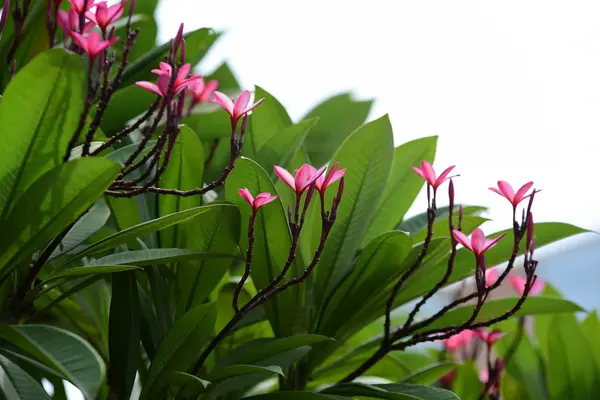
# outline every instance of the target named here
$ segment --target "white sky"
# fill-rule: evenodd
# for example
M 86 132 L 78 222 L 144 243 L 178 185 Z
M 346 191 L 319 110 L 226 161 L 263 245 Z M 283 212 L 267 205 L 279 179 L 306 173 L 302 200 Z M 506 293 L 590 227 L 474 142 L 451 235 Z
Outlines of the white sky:
M 486 189 L 501 178 L 517 185 L 532 179 L 543 191 L 537 198 L 535 216 L 537 221 L 565 221 L 591 229 L 600 229 L 599 190 L 594 179 L 600 170 L 600 23 L 600 3 L 593 1 L 415 1 L 372 0 L 368 1 L 307 0 L 301 1 L 226 1 L 168 0 L 158 10 L 162 40 L 172 37 L 181 21 L 189 30 L 205 26 L 227 32 L 203 63 L 203 72 L 209 72 L 224 60 L 228 60 L 243 85 L 249 89 L 258 84 L 274 94 L 287 108 L 293 118 L 298 118 L 323 98 L 342 91 L 353 91 L 360 98 L 376 98 L 371 118 L 390 113 L 397 144 L 422 136 L 439 135 L 437 169 L 454 163 L 462 176 L 457 183 L 457 201 L 490 206 L 495 220 L 487 229 L 491 231 L 509 226 L 509 211 L 505 200 Z

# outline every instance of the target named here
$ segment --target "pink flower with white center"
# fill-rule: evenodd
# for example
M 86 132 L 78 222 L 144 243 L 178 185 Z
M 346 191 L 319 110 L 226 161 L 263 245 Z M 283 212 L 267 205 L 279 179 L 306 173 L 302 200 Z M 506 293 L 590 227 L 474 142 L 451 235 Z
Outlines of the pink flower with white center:
M 70 32 L 74 42 L 90 57 L 90 61 L 93 63 L 96 57 L 109 47 L 121 39 L 119 37 L 115 37 L 109 40 L 101 40 L 100 35 L 97 31 L 92 32 L 89 36 L 86 37 L 74 31 Z
M 206 103 L 211 101 L 214 93 L 220 83 L 216 80 L 212 80 L 207 83 L 205 83 L 204 79 L 200 76 L 196 74 L 196 79 L 189 87 L 189 92 L 191 96 L 193 106 L 202 103 Z
M 449 179 L 450 179 L 449 174 L 456 166 L 451 166 L 446 169 L 437 177 L 435 172 L 431 164 L 426 161 L 422 161 L 420 165 L 421 167 L 420 169 L 416 167 L 412 167 L 413 171 L 423 178 L 435 191 L 439 186 Z
M 444 346 L 447 351 L 454 352 L 466 346 L 471 343 L 475 336 L 474 331 L 466 329 L 460 332 L 443 341 Z
M 489 331 L 485 329 L 481 328 L 479 328 L 475 330 L 475 335 L 485 342 L 488 346 L 490 346 L 500 339 L 505 336 L 505 333 L 503 333 L 497 330 Z
M 153 69 L 151 72 L 158 75 L 157 84 L 146 81 L 135 82 L 137 83 L 135 84 L 142 88 L 158 95 L 164 97 L 168 94 L 168 90 L 171 82 L 172 74 L 172 67 L 168 64 L 164 62 L 160 62 L 160 69 Z M 195 75 L 187 79 L 187 77 L 191 69 L 191 64 L 184 64 L 178 71 L 177 76 L 173 87 L 175 96 L 177 95 L 190 86 L 197 80 L 197 76 Z
M 524 277 L 515 274 L 511 274 L 508 278 L 511 285 L 516 292 L 521 295 L 525 292 L 526 280 Z M 545 288 L 545 282 L 541 280 L 536 279 L 531 288 L 529 292 L 529 296 L 534 296 L 540 294 Z
M 452 234 L 456 241 L 458 242 L 475 254 L 478 258 L 484 255 L 484 253 L 496 245 L 506 234 L 505 233 L 493 239 L 487 239 L 485 235 L 481 229 L 477 228 L 471 234 L 470 238 L 463 233 L 457 230 L 453 230 Z
M 88 0 L 86 5 L 84 0 L 68 0 L 71 4 L 73 10 L 79 14 L 80 14 L 92 8 L 96 5 L 94 0 Z
M 259 209 L 263 206 L 273 201 L 279 197 L 276 195 L 274 196 L 267 192 L 258 194 L 255 199 L 247 188 L 243 188 L 238 190 L 241 197 L 245 200 L 251 205 L 253 210 L 253 214 L 256 214 Z
M 213 102 L 222 107 L 230 116 L 233 127 L 237 126 L 239 119 L 245 116 L 263 102 L 264 98 L 259 100 L 253 104 L 249 106 L 251 93 L 245 89 L 234 101 L 226 95 L 218 91 L 214 91 L 213 98 Z
M 278 166 L 274 166 L 274 172 L 282 181 L 292 188 L 298 197 L 325 172 L 325 168 L 318 170 L 312 166 L 304 163 L 299 170 L 295 170 L 297 176 L 293 177 L 286 169 Z
M 67 38 L 71 31 L 77 32 L 81 32 L 80 25 L 80 18 L 76 11 L 72 8 L 67 12 L 62 10 L 58 10 L 57 15 L 57 22 L 65 34 L 65 42 Z M 82 34 L 88 33 L 94 26 L 94 22 L 89 22 L 84 25 Z
M 108 26 L 116 21 L 120 18 L 123 13 L 126 0 L 123 0 L 118 4 L 108 7 L 106 2 L 101 2 L 96 4 L 96 8 L 95 12 L 90 11 L 86 11 L 85 15 L 87 19 L 98 25 L 102 31 L 102 32 L 106 32 Z
M 498 181 L 498 188 L 490 187 L 489 189 L 498 194 L 504 197 L 512 204 L 514 209 L 523 200 L 532 195 L 527 193 L 534 184 L 533 182 L 529 182 L 523 185 L 516 193 L 512 187 L 508 182 L 504 181 Z
M 494 266 L 489 268 L 485 270 L 485 279 L 486 287 L 490 287 L 494 284 L 495 284 L 499 277 L 498 273 Z

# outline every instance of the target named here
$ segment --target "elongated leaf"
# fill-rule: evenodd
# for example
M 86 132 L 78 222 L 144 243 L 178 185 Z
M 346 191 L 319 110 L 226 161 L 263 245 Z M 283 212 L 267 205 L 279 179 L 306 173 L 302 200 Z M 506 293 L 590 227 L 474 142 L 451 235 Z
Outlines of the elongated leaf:
M 141 269 L 137 267 L 128 265 L 102 265 L 85 266 L 66 269 L 50 275 L 43 281 L 47 283 L 58 279 L 67 278 L 78 278 L 86 276 L 101 274 L 107 274 L 138 269 Z
M 41 385 L 16 364 L 9 359 L 1 355 L 0 356 L 0 367 L 2 378 L 0 381 L 0 389 L 5 399 L 24 400 L 29 400 L 38 399 L 42 400 L 50 398 Z
M 273 139 L 285 129 L 291 126 L 292 122 L 286 110 L 275 97 L 261 87 L 256 86 L 255 95 L 256 100 L 264 98 L 264 102 L 254 111 L 250 122 L 250 132 L 245 143 L 249 148 L 250 154 L 255 154 L 260 150 L 272 139 Z
M 243 399 L 254 400 L 340 400 L 340 397 L 336 396 L 330 396 L 323 394 L 313 392 L 293 391 L 281 391 L 279 392 L 262 394 L 254 396 L 246 397 Z
M 344 142 L 333 157 L 332 161 L 339 162 L 341 168 L 348 168 L 345 177 L 345 187 L 343 197 L 337 213 L 337 218 L 329 237 L 318 267 L 315 272 L 315 292 L 317 304 L 321 304 L 329 292 L 334 289 L 341 279 L 348 271 L 355 253 L 360 246 L 375 212 L 373 205 L 378 203 L 382 196 L 392 162 L 393 142 L 393 136 L 389 118 L 384 116 L 359 128 Z
M 427 226 L 427 212 L 424 212 L 403 220 L 396 229 L 413 234 L 425 230 Z M 470 206 L 462 205 L 463 209 L 463 216 L 481 216 L 487 209 L 486 207 L 478 206 Z M 449 215 L 449 207 L 446 206 L 437 208 L 436 218 L 438 219 L 446 217 Z M 458 221 L 458 212 L 460 205 L 455 205 L 455 212 L 456 216 L 454 220 Z
M 383 388 L 389 392 L 400 393 L 418 398 L 418 399 L 429 400 L 459 400 L 459 397 L 453 393 L 447 390 L 426 386 L 399 383 L 397 384 L 388 384 L 376 385 L 380 388 Z
M 123 129 L 129 121 L 143 114 L 150 106 L 156 98 L 154 94 L 144 90 L 134 84 L 123 88 L 119 90 L 113 95 L 105 112 L 100 125 L 103 131 L 106 135 L 111 136 Z
M 587 339 L 594 357 L 595 364 L 597 368 L 597 373 L 600 378 L 600 344 L 597 339 L 600 334 L 600 321 L 598 318 L 597 312 L 595 310 L 589 314 L 582 323 L 581 327 Z
M 512 317 L 518 317 L 530 315 L 552 314 L 559 313 L 572 313 L 584 310 L 580 306 L 566 299 L 536 296 L 527 298 L 521 308 Z M 484 321 L 499 316 L 512 309 L 517 302 L 519 298 L 502 298 L 504 299 L 490 300 L 486 301 L 480 311 L 475 321 Z M 474 309 L 475 305 L 470 305 L 457 308 L 449 312 L 422 330 L 434 329 L 461 324 L 469 319 Z
M 457 396 L 447 390 L 425 386 L 405 384 L 370 385 L 359 383 L 348 383 L 344 384 L 339 384 L 324 390 L 323 393 L 344 396 L 360 396 L 372 398 L 395 400 L 413 400 L 417 399 L 430 400 L 458 400 Z
M 212 334 L 216 316 L 213 304 L 205 304 L 191 310 L 176 321 L 161 342 L 151 365 L 139 399 L 147 399 L 157 395 L 166 384 L 166 380 L 162 378 L 176 371 L 187 371 L 194 363 Z
M 541 344 L 548 349 L 547 379 L 551 398 L 559 400 L 594 398 L 598 385 L 597 369 L 593 360 L 589 344 L 574 315 L 555 315 L 550 324 L 547 343 Z
M 196 396 L 204 391 L 212 383 L 190 374 L 182 372 L 173 372 L 166 378 L 171 391 L 178 394 L 176 398 Z
M 199 260 L 210 260 L 216 258 L 221 258 L 230 259 L 238 256 L 228 254 L 212 253 L 196 250 L 160 248 L 162 249 L 155 249 L 137 250 L 117 253 L 100 258 L 91 263 L 90 266 L 101 265 L 121 265 L 142 266 L 180 261 Z
M 363 241 L 363 247 L 375 236 L 393 229 L 400 223 L 424 184 L 424 180 L 412 170 L 410 166 L 419 166 L 420 162 L 424 160 L 433 163 L 437 144 L 437 137 L 433 136 L 415 140 L 404 144 L 395 149 L 392 167 L 385 188 L 384 194 L 377 208 L 377 212 Z
M 1 227 L 3 232 L 10 232 L 10 235 L 3 236 L 1 242 L 0 269 L 7 265 L 11 268 L 30 257 L 32 253 L 43 246 L 72 223 L 97 200 L 114 180 L 119 171 L 119 165 L 109 160 L 97 158 L 85 158 L 66 163 L 49 171 L 27 190 L 23 197 L 13 208 Z
M 310 111 L 304 119 L 319 117 L 319 122 L 310 133 L 305 143 L 304 148 L 310 158 L 313 162 L 315 166 L 321 166 L 328 162 L 336 151 L 346 138 L 349 135 L 363 124 L 367 118 L 373 103 L 372 101 L 359 101 L 353 100 L 350 93 L 343 93 L 328 99 L 323 102 Z
M 222 91 L 225 89 L 239 89 L 240 86 L 233 72 L 227 62 L 224 62 L 214 71 L 210 74 L 204 77 L 205 81 L 216 80 L 219 82 L 219 90 Z
M 167 167 L 159 182 L 159 186 L 163 188 L 187 190 L 203 187 L 204 150 L 200 141 L 194 132 L 187 126 L 182 127 L 175 144 Z M 174 225 L 159 232 L 159 242 L 161 247 L 195 248 L 194 243 L 201 225 L 192 220 L 191 222 Z M 184 210 L 200 206 L 202 202 L 201 196 L 182 197 L 178 196 L 158 196 L 158 213 L 160 217 Z
M 291 241 L 287 219 L 281 202 L 277 200 L 260 209 L 256 218 L 254 230 L 255 239 L 252 266 L 252 278 L 256 288 L 264 288 L 280 273 L 288 257 Z M 240 246 L 244 254 L 248 246 L 247 227 L 251 212 L 251 208 L 246 201 L 241 198 L 238 192 L 239 188 L 247 188 L 254 196 L 263 192 L 277 193 L 267 173 L 256 163 L 250 159 L 242 158 L 236 162 L 236 166 L 226 182 L 225 187 L 227 200 L 237 204 L 242 216 L 240 240 Z M 292 286 L 272 298 L 264 305 L 272 327 L 278 337 L 290 335 L 298 312 L 302 311 L 298 304 L 298 286 Z M 287 277 L 299 276 L 301 272 L 297 262 L 293 262 Z
M 442 363 L 438 363 L 430 365 L 424 368 L 418 370 L 403 378 L 401 383 L 405 383 L 427 385 L 433 384 L 456 367 L 456 364 L 447 362 Z
M 284 376 L 283 372 L 279 366 L 271 366 L 265 367 L 253 365 L 231 365 L 226 367 L 215 368 L 206 378 L 211 380 L 213 382 L 221 381 L 233 377 L 243 375 L 259 373 L 265 372 L 270 373 L 275 373 L 279 375 Z
M 80 252 L 73 255 L 68 262 L 72 262 L 85 256 L 93 255 L 116 246 L 120 244 L 125 243 L 132 239 L 157 231 L 193 218 L 201 214 L 212 210 L 214 206 L 203 206 L 183 211 L 152 220 L 123 230 L 101 240 L 93 244 Z
M 469 233 L 489 220 L 479 216 L 464 215 L 462 219 L 462 232 Z M 448 217 L 444 217 L 440 219 L 437 219 L 433 226 L 433 238 L 437 238 L 444 237 L 449 238 L 451 234 L 449 228 L 449 224 Z M 414 233 L 411 237 L 414 243 L 424 242 L 427 234 L 427 228 L 426 228 Z M 458 210 L 455 214 L 453 221 L 458 221 Z
M 16 326 L 0 325 L 0 336 L 25 352 L 72 383 L 83 392 L 86 399 L 94 400 L 104 377 L 105 367 L 98 353 L 85 341 L 71 333 L 51 326 L 41 325 L 26 325 Z
M 133 387 L 140 359 L 140 308 L 135 271 L 119 274 L 113 274 L 111 287 L 112 291 L 109 319 L 109 352 L 112 378 L 111 380 L 112 386 L 120 398 L 129 398 Z
M 48 171 L 60 165 L 65 154 L 68 142 L 75 131 L 83 108 L 85 82 L 83 64 L 77 55 L 58 49 L 43 53 L 18 73 L 7 88 L 0 103 L 1 139 L 0 148 L 0 221 L 4 220 L 15 203 L 35 181 Z
M 477 399 L 484 388 L 483 383 L 480 382 L 476 366 L 470 361 L 458 367 L 455 372 L 456 373 L 455 378 L 452 384 L 452 391 L 458 395 L 462 399 Z

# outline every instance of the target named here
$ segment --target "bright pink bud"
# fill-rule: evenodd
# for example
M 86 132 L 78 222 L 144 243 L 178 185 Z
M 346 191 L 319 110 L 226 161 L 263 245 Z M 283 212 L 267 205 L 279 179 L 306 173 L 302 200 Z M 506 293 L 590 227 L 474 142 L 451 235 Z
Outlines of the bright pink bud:
M 206 84 L 204 80 L 200 75 L 195 75 L 196 79 L 189 87 L 189 92 L 192 99 L 193 105 L 210 102 L 212 100 L 213 94 L 219 84 L 217 80 L 212 80 L 207 83 Z
M 92 32 L 89 36 L 86 37 L 76 32 L 72 31 L 70 33 L 74 41 L 84 52 L 88 54 L 92 63 L 93 63 L 96 57 L 109 47 L 115 43 L 121 38 L 115 37 L 109 40 L 101 40 L 100 35 L 97 31 Z
M 511 274 L 508 278 L 510 283 L 513 288 L 518 294 L 523 295 L 525 291 L 526 280 L 523 276 Z M 534 296 L 540 294 L 544 290 L 545 286 L 545 282 L 537 278 L 529 292 L 529 296 Z
M 422 161 L 420 165 L 421 167 L 420 169 L 416 167 L 412 167 L 413 171 L 426 180 L 427 183 L 435 190 L 442 184 L 450 178 L 448 175 L 456 166 L 451 166 L 444 170 L 440 176 L 436 178 L 436 174 L 431 164 L 426 161 Z
M 261 193 L 256 196 L 256 198 L 253 197 L 247 188 L 243 188 L 238 190 L 241 197 L 249 203 L 252 207 L 254 214 L 263 206 L 273 201 L 279 197 L 277 195 L 273 196 L 269 193 Z
M 469 239 L 466 235 L 459 231 L 455 230 L 452 231 L 453 236 L 457 242 L 458 242 L 475 254 L 477 256 L 481 256 L 487 251 L 493 247 L 506 235 L 505 233 L 493 239 L 487 239 L 485 235 L 481 229 L 478 228 L 473 231 Z
M 495 267 L 491 267 L 485 270 L 485 279 L 486 287 L 490 287 L 495 284 L 499 277 L 498 273 Z
M 85 15 L 87 19 L 98 25 L 103 32 L 106 32 L 107 26 L 115 22 L 120 18 L 123 13 L 126 1 L 124 0 L 118 4 L 108 7 L 106 2 L 102 2 L 98 3 L 95 12 L 86 11 Z
M 294 190 L 297 196 L 299 196 L 314 182 L 325 172 L 325 167 L 317 171 L 313 166 L 304 163 L 299 170 L 295 170 L 296 174 L 295 178 L 285 169 L 278 166 L 274 166 L 274 172 L 280 179 Z
M 493 345 L 495 342 L 502 338 L 506 334 L 496 330 L 494 330 L 490 332 L 485 329 L 481 328 L 475 330 L 475 334 L 489 346 Z
M 339 163 L 335 162 L 331 169 L 328 172 L 326 176 L 321 175 L 317 178 L 315 186 L 318 191 L 322 194 L 324 194 L 328 186 L 340 179 L 345 175 L 346 169 L 339 169 Z M 313 173 L 317 172 L 315 168 L 311 167 L 314 171 Z
M 154 69 L 150 71 L 158 76 L 157 84 L 145 81 L 136 82 L 136 84 L 144 89 L 163 97 L 167 95 L 172 76 L 172 66 L 164 62 L 160 62 L 160 69 Z M 174 96 L 179 94 L 188 87 L 192 85 L 197 81 L 198 77 L 196 74 L 188 78 L 187 77 L 191 69 L 191 64 L 184 64 L 178 71 L 176 79 L 174 83 Z
M 532 195 L 527 193 L 533 185 L 533 182 L 529 182 L 525 184 L 515 193 L 511 185 L 505 181 L 498 181 L 498 188 L 489 187 L 489 189 L 498 194 L 504 197 L 515 207 L 523 200 Z
M 454 335 L 447 339 L 443 340 L 444 347 L 447 351 L 454 352 L 462 348 L 471 343 L 475 336 L 474 331 L 466 329 L 459 333 Z
M 250 101 L 251 93 L 245 89 L 234 101 L 222 93 L 214 90 L 214 95 L 213 102 L 222 107 L 230 116 L 233 125 L 236 126 L 239 119 L 245 116 L 264 101 L 264 98 L 249 106 L 248 105 Z

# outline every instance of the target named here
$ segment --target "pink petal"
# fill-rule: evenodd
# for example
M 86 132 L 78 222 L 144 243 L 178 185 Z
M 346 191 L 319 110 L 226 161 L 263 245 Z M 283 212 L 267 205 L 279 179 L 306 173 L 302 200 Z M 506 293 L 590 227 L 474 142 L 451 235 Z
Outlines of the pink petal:
M 242 198 L 248 202 L 252 207 L 254 200 L 254 198 L 253 197 L 247 188 L 241 188 L 243 189 L 238 189 L 238 192 Z
M 296 193 L 301 193 L 308 185 L 309 180 L 315 175 L 316 169 L 312 166 L 308 164 L 303 164 L 300 169 L 296 171 L 295 184 L 295 189 Z
M 57 22 L 60 27 L 65 31 L 69 31 L 70 27 L 69 26 L 69 18 L 67 12 L 66 12 L 62 10 L 58 10 L 57 17 Z
M 74 31 L 71 31 L 70 34 L 73 40 L 77 45 L 79 47 L 87 53 L 88 51 L 88 43 L 86 39 L 80 34 Z
M 472 232 L 471 237 L 471 244 L 473 251 L 476 255 L 482 255 L 485 251 L 486 238 L 485 235 L 481 229 L 477 228 Z
M 246 108 L 250 100 L 251 94 L 248 90 L 244 90 L 236 99 L 234 103 L 234 116 L 240 117 L 246 110 Z
M 124 11 L 125 1 L 122 1 L 122 2 L 116 5 L 114 5 L 108 8 L 108 18 L 111 23 L 114 22 L 119 19 L 123 12 Z
M 96 18 L 96 15 L 90 11 L 86 11 L 85 13 L 85 17 L 89 20 L 98 25 L 100 24 Z M 59 13 L 65 11 L 60 10 L 59 9 Z M 62 26 L 59 21 L 59 26 L 60 24 L 62 28 Z
M 305 190 L 325 173 L 326 169 L 326 167 L 324 167 L 314 173 L 306 183 L 302 190 L 304 191 Z M 315 168 L 311 166 L 311 167 L 314 171 Z
M 164 96 L 163 94 L 158 87 L 158 86 L 153 83 L 145 81 L 140 81 L 135 84 L 142 88 L 156 94 L 160 96 Z
M 515 200 L 516 202 L 520 202 L 524 197 L 525 195 L 533 185 L 535 183 L 531 182 L 528 182 L 519 189 L 515 195 Z
M 510 274 L 508 278 L 511 285 L 516 292 L 521 295 L 524 293 L 526 281 L 527 280 L 523 277 L 518 275 L 514 275 Z
M 436 175 L 434 170 L 432 166 L 429 162 L 425 161 L 421 161 L 421 168 L 425 176 L 425 178 L 429 183 L 432 187 L 435 183 L 436 179 Z
M 215 91 L 219 84 L 219 82 L 215 80 L 211 80 L 213 81 L 208 82 L 205 87 L 200 99 L 202 102 L 206 102 L 210 101 L 213 95 L 214 90 Z
M 503 192 L 502 194 L 502 192 L 498 189 L 493 187 L 490 187 L 489 190 L 493 191 L 498 194 L 504 197 L 505 197 Z
M 326 178 L 325 176 L 323 180 L 322 178 L 321 180 L 322 176 L 317 179 L 317 189 L 320 190 L 322 188 L 320 184 L 324 184 L 326 189 L 327 186 L 329 186 L 330 182 L 333 177 L 333 176 L 337 171 L 339 167 L 339 163 L 335 162 L 331 168 L 327 173 Z
M 263 206 L 273 201 L 279 197 L 277 195 L 273 196 L 269 193 L 262 193 L 257 196 L 257 197 L 254 202 L 253 206 L 255 211 L 256 211 Z
M 326 183 L 326 187 L 325 188 L 343 177 L 346 171 L 346 168 L 339 170 L 334 172 L 329 179 L 330 180 Z
M 546 285 L 545 282 L 539 279 L 536 279 L 536 280 L 533 284 L 531 289 L 530 290 L 529 295 L 532 296 L 538 295 L 544 291 Z
M 289 186 L 295 191 L 295 181 L 293 176 L 285 169 L 278 166 L 274 166 L 274 171 L 277 176 L 285 183 Z M 217 93 L 219 92 L 215 92 L 215 94 Z
M 424 172 L 418 168 L 413 166 L 412 165 L 411 169 L 421 177 L 426 180 L 428 180 L 427 179 Z
M 217 104 L 219 105 L 227 112 L 232 116 L 234 115 L 234 104 L 232 100 L 227 96 L 221 92 L 215 91 L 213 95 L 214 96 L 213 101 Z
M 489 378 L 489 373 L 487 369 L 482 369 L 479 373 L 479 378 L 482 383 L 487 383 Z
M 457 230 L 452 230 L 452 234 L 455 240 L 466 248 L 472 251 L 471 242 L 467 236 L 463 233 Z
M 485 239 L 484 247 L 483 248 L 483 252 L 485 252 L 496 245 L 500 239 L 501 240 L 506 234 L 507 233 L 504 233 L 502 234 L 496 238 L 492 239 Z
M 165 96 L 169 90 L 169 86 L 171 82 L 171 77 L 167 75 L 160 75 L 157 81 L 157 85 L 163 96 Z
M 496 283 L 499 277 L 499 275 L 496 269 L 494 268 L 489 269 L 489 267 L 485 272 L 485 278 L 486 286 L 489 287 Z
M 500 339 L 505 336 L 505 333 L 495 330 L 488 334 L 488 336 L 486 342 L 490 344 L 491 345 L 498 341 Z
M 247 107 L 243 113 L 244 115 L 249 113 L 250 112 L 258 106 L 264 101 L 264 98 L 262 98 L 249 107 Z
M 435 184 L 437 185 L 435 186 L 439 186 L 447 180 L 447 177 L 451 171 L 455 168 L 455 166 L 451 166 L 442 172 L 442 173 L 436 180 Z
M 187 63 L 189 64 L 186 64 L 182 65 L 177 74 L 177 79 L 175 80 L 179 83 L 185 80 L 191 69 L 191 64 Z
M 498 181 L 498 186 L 503 195 L 512 203 L 512 202 L 514 198 L 514 191 L 512 187 L 508 182 L 504 181 Z

